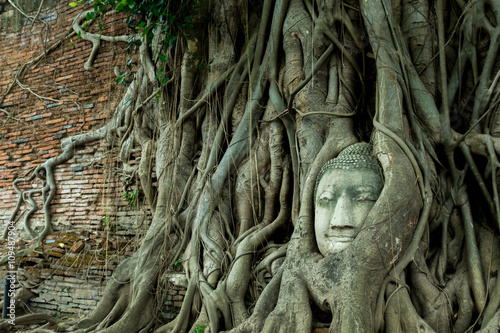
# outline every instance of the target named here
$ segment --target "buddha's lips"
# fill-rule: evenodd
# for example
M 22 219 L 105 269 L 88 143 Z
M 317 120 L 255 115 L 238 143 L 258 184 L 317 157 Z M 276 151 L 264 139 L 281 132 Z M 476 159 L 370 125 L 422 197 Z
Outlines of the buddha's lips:
M 343 235 L 329 234 L 325 234 L 325 237 L 332 239 L 338 242 L 351 242 L 355 237 L 356 236 Z

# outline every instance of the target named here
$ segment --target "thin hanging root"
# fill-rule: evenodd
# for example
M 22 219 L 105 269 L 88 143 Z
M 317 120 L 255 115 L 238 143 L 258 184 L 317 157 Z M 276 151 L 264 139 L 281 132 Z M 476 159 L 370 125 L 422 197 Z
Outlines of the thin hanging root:
M 498 316 L 498 313 L 500 305 L 500 283 L 497 281 L 493 292 L 491 296 L 491 298 L 486 307 L 484 313 L 483 317 L 483 321 L 481 327 L 482 328 L 489 326 L 490 319 L 491 321 L 496 316 Z
M 475 303 L 477 311 L 481 313 L 484 309 L 486 302 L 487 295 L 481 265 L 479 250 L 477 244 L 470 204 L 469 200 L 465 192 L 461 192 L 459 200 L 462 202 L 459 202 L 463 220 L 465 234 L 468 268 L 469 268 L 468 272 Z
M 465 261 L 462 261 L 456 271 L 456 272 L 443 291 L 450 298 L 456 298 L 456 302 L 458 306 L 458 311 L 456 314 L 453 330 L 458 333 L 463 333 L 469 330 L 473 316 L 474 310 L 474 303 L 471 296 L 467 273 L 467 266 Z
M 335 47 L 331 44 L 314 65 L 313 69 L 309 75 L 294 89 L 290 95 L 288 106 L 286 110 L 283 112 L 290 112 L 291 109 L 292 111 L 295 96 L 296 96 L 301 89 L 308 83 L 309 83 L 313 76 L 321 67 L 329 57 L 333 51 Z M 276 116 L 280 118 L 281 115 Z M 273 120 L 272 118 L 270 121 Z
M 267 225 L 263 225 L 259 224 L 256 229 L 245 238 L 241 242 L 236 249 L 236 255 L 226 281 L 225 291 L 228 296 L 232 306 L 233 314 L 235 325 L 239 325 L 246 317 L 246 308 L 244 304 L 244 298 L 250 282 L 253 255 L 257 248 L 266 242 L 280 227 L 284 225 L 289 218 L 289 209 L 287 199 L 290 188 L 290 182 L 286 181 L 290 177 L 289 162 L 283 163 L 283 180 L 281 186 L 279 199 L 280 205 L 280 211 L 276 219 L 271 223 Z
M 491 196 L 481 175 L 471 154 L 470 149 L 465 142 L 460 143 L 460 147 L 479 186 L 484 197 L 487 202 L 489 210 L 492 215 L 499 223 L 500 228 L 500 222 L 497 216 L 497 212 L 500 212 L 500 208 L 498 202 L 498 191 L 495 191 L 496 187 L 495 185 L 493 188 L 496 195 L 496 200 L 494 201 Z M 496 156 L 495 152 L 490 150 L 490 145 L 486 144 L 490 154 L 490 158 L 494 158 L 496 161 Z M 494 175 L 491 179 L 495 179 Z M 492 160 L 491 162 L 493 166 L 494 165 Z M 493 156 L 491 154 L 493 152 Z
M 188 287 L 182 303 L 181 309 L 179 313 L 173 321 L 168 324 L 163 326 L 158 329 L 155 333 L 162 333 L 167 332 L 176 333 L 185 332 L 188 326 L 189 321 L 190 317 L 191 308 L 194 300 L 194 297 L 197 291 L 196 285 L 198 280 L 192 277 L 189 280 Z
M 242 323 L 228 332 L 232 333 L 244 333 L 261 332 L 265 320 L 274 309 L 277 303 L 283 274 L 283 269 L 280 269 L 277 274 L 264 289 L 259 299 L 265 299 L 267 302 L 257 302 L 252 315 Z
M 264 212 L 262 222 L 264 224 L 269 224 L 275 217 L 275 200 L 279 195 L 283 178 L 284 161 L 285 153 L 283 148 L 284 144 L 283 126 L 279 123 L 276 122 L 271 124 L 270 135 L 268 142 L 268 146 L 270 154 L 270 178 L 269 183 L 262 183 L 265 191 L 264 208 Z
M 487 55 L 482 64 L 482 71 L 479 80 L 477 91 L 485 91 L 487 94 L 481 94 L 480 98 L 477 98 L 474 102 L 474 106 L 471 120 L 474 122 L 479 119 L 487 105 L 484 99 L 489 100 L 491 95 L 487 87 L 491 81 L 491 73 L 493 72 L 496 62 L 497 58 L 498 50 L 500 46 L 500 27 L 497 26 L 494 31 L 490 35 L 491 40 Z M 478 20 L 478 22 L 483 22 L 488 21 L 487 19 L 483 20 Z
M 84 69 L 88 71 L 92 70 L 92 65 L 95 58 L 98 50 L 100 46 L 101 40 L 112 42 L 119 42 L 117 41 L 126 42 L 131 38 L 133 38 L 136 36 L 118 36 L 110 37 L 112 36 L 99 35 L 87 32 L 80 26 L 81 22 L 86 19 L 86 14 L 95 12 L 93 10 L 89 10 L 81 13 L 74 18 L 72 26 L 74 31 L 82 38 L 91 41 L 93 45 L 91 53 L 88 60 L 84 65 Z
M 266 287 L 267 284 L 264 279 L 264 274 L 267 272 L 272 275 L 272 265 L 275 260 L 285 257 L 288 245 L 289 244 L 285 244 L 277 250 L 273 252 L 262 260 L 257 266 L 254 271 L 257 276 L 257 280 L 261 285 L 262 287 Z
M 202 106 L 202 105 L 207 104 L 209 99 L 217 90 L 226 80 L 227 78 L 232 72 L 237 65 L 235 64 L 228 69 L 214 84 L 214 86 L 188 110 L 177 120 L 176 125 L 178 127 L 188 118 Z M 241 61 L 246 59 L 242 57 Z
M 18 69 L 14 79 L 7 89 L 0 98 L 0 104 L 2 104 L 6 96 L 11 92 L 13 88 L 17 85 L 24 90 L 28 90 L 30 93 L 43 100 L 48 100 L 56 102 L 62 102 L 66 100 L 58 100 L 47 97 L 41 96 L 33 92 L 28 86 L 21 83 L 21 78 L 25 73 L 27 68 L 30 68 L 31 70 L 35 69 L 38 64 L 40 60 L 46 57 L 47 53 L 54 50 L 59 47 L 66 38 L 70 38 L 76 34 L 75 32 L 70 32 L 72 33 L 68 33 L 59 40 L 52 45 L 41 54 L 36 57 L 28 62 L 20 66 L 20 68 Z M 8 112 L 2 109 L 2 111 L 8 113 Z M 75 101 L 70 101 L 75 103 Z
M 496 216 L 499 229 L 500 229 L 500 202 L 497 183 L 496 182 L 496 170 L 500 165 L 496 153 L 495 149 L 491 140 L 485 140 L 486 147 L 489 154 L 489 161 L 492 169 L 491 174 L 492 185 L 494 196 L 493 201 L 494 199 L 494 206 L 496 210 L 497 214 Z
M 494 201 L 496 212 L 500 212 L 500 207 L 497 180 L 497 168 L 500 164 L 497 158 L 495 150 L 491 141 L 487 139 L 485 143 L 488 150 L 489 156 L 490 157 L 489 161 L 491 165 L 491 176 L 492 186 L 494 194 Z M 500 305 L 500 283 L 497 282 L 494 290 L 490 300 L 485 310 L 483 319 L 483 323 L 482 328 L 486 326 L 493 317 L 497 311 L 497 310 Z M 497 222 L 500 229 L 500 219 L 497 214 Z
M 449 199 L 443 206 L 440 215 L 442 219 L 441 227 L 442 225 L 441 247 L 439 256 L 438 261 L 438 266 L 436 270 L 436 277 L 440 285 L 443 286 L 445 285 L 445 274 L 447 266 L 448 260 L 448 227 L 451 217 L 453 202 Z
M 411 301 L 408 290 L 404 287 L 400 286 L 397 287 L 391 284 L 387 289 L 388 295 L 386 314 L 386 326 L 384 329 L 385 332 L 394 332 L 417 333 L 434 332 L 434 330 L 420 317 Z

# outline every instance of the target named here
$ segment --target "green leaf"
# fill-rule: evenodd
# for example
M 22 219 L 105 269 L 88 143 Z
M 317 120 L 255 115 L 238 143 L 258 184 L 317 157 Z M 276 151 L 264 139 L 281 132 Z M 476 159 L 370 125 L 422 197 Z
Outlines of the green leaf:
M 125 6 L 121 3 L 120 3 L 116 6 L 116 10 L 119 11 L 121 11 L 124 7 Z
M 168 38 L 167 36 L 168 46 L 170 48 L 172 48 L 174 45 L 174 43 L 177 38 L 177 36 L 169 36 Z
M 165 55 L 161 54 L 159 54 L 158 57 L 162 62 L 167 62 L 167 59 Z
M 124 81 L 124 77 L 119 77 L 116 79 L 116 83 L 118 84 L 123 82 Z
M 150 31 L 151 27 L 152 26 L 149 26 L 143 31 L 142 36 L 145 36 Z
M 138 26 L 138 28 L 141 28 L 145 26 L 146 24 L 146 22 L 142 21 L 144 22 L 141 22 Z
M 115 2 L 114 0 L 109 0 L 109 4 L 112 6 L 114 6 Z
M 180 260 L 178 259 L 174 262 L 174 266 L 177 266 L 180 262 Z
M 72 46 L 73 46 L 73 42 L 71 38 L 69 45 Z
M 79 31 L 77 37 L 80 38 L 81 38 L 81 31 Z
M 78 4 L 74 2 L 73 2 L 69 4 L 71 7 L 76 7 Z
M 96 13 L 94 12 L 88 12 L 86 15 L 86 20 L 89 21 L 95 18 L 96 17 Z
M 201 325 L 197 327 L 196 326 L 195 333 L 203 333 L 203 332 L 206 327 L 205 325 Z
M 162 79 L 161 82 L 162 84 L 166 84 L 169 80 L 169 79 L 170 78 L 166 77 Z
M 98 24 L 99 26 L 99 30 L 102 31 L 103 31 L 103 26 L 101 22 L 99 20 Z
M 160 17 L 160 14 L 157 8 L 156 7 L 157 6 L 152 7 L 151 9 L 154 15 L 158 18 Z

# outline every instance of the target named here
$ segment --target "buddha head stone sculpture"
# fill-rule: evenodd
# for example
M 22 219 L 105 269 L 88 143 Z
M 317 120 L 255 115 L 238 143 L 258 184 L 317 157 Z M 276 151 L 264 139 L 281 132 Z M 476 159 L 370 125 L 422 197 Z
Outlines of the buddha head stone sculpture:
M 365 219 L 381 193 L 383 186 L 382 174 L 377 161 L 372 154 L 372 146 L 367 143 L 356 143 L 346 148 L 335 158 L 329 161 L 323 166 L 318 175 L 314 196 L 315 210 L 315 231 L 316 241 L 320 252 L 323 256 L 344 251 L 356 237 L 365 223 Z

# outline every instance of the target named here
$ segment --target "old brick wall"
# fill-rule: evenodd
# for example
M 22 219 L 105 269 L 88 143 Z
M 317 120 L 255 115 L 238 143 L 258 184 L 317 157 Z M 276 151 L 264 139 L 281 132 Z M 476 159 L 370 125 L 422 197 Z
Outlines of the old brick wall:
M 113 70 L 115 66 L 123 67 L 129 57 L 124 50 L 126 44 L 103 43 L 92 71 L 85 71 L 83 67 L 90 53 L 91 43 L 73 36 L 63 40 L 60 47 L 51 52 L 35 67 L 27 68 L 26 73 L 20 80 L 26 89 L 22 89 L 17 85 L 8 93 L 0 106 L 6 112 L 0 112 L 0 218 L 0 222 L 3 226 L 10 216 L 18 197 L 12 185 L 13 179 L 23 175 L 34 166 L 61 152 L 60 145 L 63 138 L 97 129 L 104 124 L 116 106 L 124 90 L 123 85 L 116 85 Z M 54 226 L 94 230 L 101 228 L 100 220 L 111 214 L 109 221 L 113 222 L 114 212 L 120 212 L 120 224 L 116 224 L 116 228 L 126 230 L 132 227 L 137 218 L 125 201 L 120 198 L 121 192 L 119 178 L 114 172 L 115 158 L 111 150 L 97 143 L 86 147 L 67 163 L 56 168 L 56 179 L 59 189 L 52 205 L 52 217 Z M 48 47 L 68 34 L 74 16 L 82 11 L 82 7 L 71 8 L 68 1 L 59 1 L 55 7 L 43 9 L 39 16 L 47 25 L 26 20 L 21 30 L 16 33 L 11 26 L 0 31 L 0 91 L 2 95 L 8 91 L 22 65 L 44 52 Z M 112 16 L 105 19 L 103 33 L 109 35 L 125 34 L 127 29 L 122 17 Z M 31 219 L 32 226 L 40 228 L 43 222 L 43 210 L 39 209 Z M 25 189 L 38 184 L 22 183 Z M 23 210 L 31 208 L 24 205 Z M 7 10 L 0 17 L 7 15 Z
M 28 173 L 35 166 L 60 153 L 61 139 L 100 128 L 110 117 L 124 93 L 125 87 L 116 83 L 113 70 L 116 65 L 123 71 L 129 58 L 137 64 L 137 56 L 126 52 L 126 43 L 114 44 L 103 42 L 91 71 L 83 70 L 91 49 L 91 43 L 74 36 L 66 37 L 72 32 L 71 23 L 74 17 L 84 9 L 81 5 L 75 8 L 69 6 L 70 1 L 45 1 L 38 16 L 43 22 L 30 22 L 7 4 L 0 6 L 0 230 L 2 233 L 15 207 L 18 196 L 12 185 L 15 179 Z M 135 251 L 149 219 L 148 210 L 139 203 L 131 207 L 123 197 L 122 176 L 116 150 L 101 141 L 81 148 L 72 159 L 56 168 L 55 174 L 58 190 L 51 207 L 52 223 L 57 234 L 46 239 L 35 254 L 18 263 L 23 269 L 22 284 L 32 287 L 36 296 L 29 305 L 31 311 L 51 311 L 64 314 L 85 313 L 93 308 L 102 295 L 106 279 L 117 264 Z M 127 26 L 123 16 L 111 15 L 103 20 L 103 34 L 113 36 L 127 33 Z M 34 230 L 41 230 L 44 220 L 40 195 L 35 197 L 40 209 L 32 215 L 29 223 Z M 23 227 L 23 216 L 31 207 L 24 202 L 16 219 L 16 227 L 20 238 L 29 239 Z M 23 65 L 45 52 L 46 53 L 36 65 L 27 66 L 22 77 L 16 78 Z M 30 0 L 29 8 L 22 8 L 30 15 L 36 15 L 40 0 Z M 172 311 L 182 297 L 178 289 L 169 301 Z M 40 181 L 20 183 L 20 189 L 40 188 Z M 78 241 L 84 242 L 81 252 L 75 252 L 70 249 Z M 6 254 L 5 243 L 0 242 L 0 256 Z M 16 245 L 19 250 L 27 245 L 20 239 Z M 50 52 L 46 51 L 61 39 L 61 44 Z M 73 235 L 72 242 L 63 236 L 69 233 Z M 92 254 L 95 260 L 82 260 Z M 7 273 L 0 271 L 0 280 Z M 89 28 L 98 31 L 97 24 Z M 19 1 L 20 5 L 28 6 L 24 1 Z M 21 84 L 13 84 L 17 78 Z M 113 239 L 121 245 L 113 244 Z

